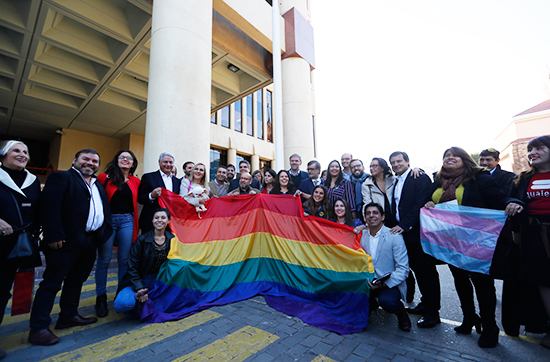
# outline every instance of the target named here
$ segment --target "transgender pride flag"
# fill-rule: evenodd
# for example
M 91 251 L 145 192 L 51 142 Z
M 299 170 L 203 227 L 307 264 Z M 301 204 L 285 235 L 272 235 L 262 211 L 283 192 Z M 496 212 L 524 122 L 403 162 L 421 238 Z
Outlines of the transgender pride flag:
M 420 213 L 421 239 L 423 251 L 437 259 L 462 269 L 485 274 L 489 274 L 489 270 L 498 238 L 506 219 L 504 211 L 447 204 L 439 204 L 431 209 L 422 208 Z
M 366 327 L 368 318 L 369 290 L 366 280 L 374 277 L 373 261 L 360 246 L 360 236 L 353 233 L 352 228 L 314 217 L 304 217 L 300 197 L 277 195 L 249 195 L 231 196 L 207 200 L 207 210 L 198 217 L 196 210 L 178 195 L 164 191 L 159 201 L 172 212 L 171 227 L 176 236 L 172 240 L 168 259 L 161 268 L 148 302 L 144 305 L 141 317 L 144 322 L 161 322 L 178 319 L 211 307 L 236 302 L 262 294 L 270 306 L 284 313 L 299 317 L 306 323 L 342 334 L 357 333 Z

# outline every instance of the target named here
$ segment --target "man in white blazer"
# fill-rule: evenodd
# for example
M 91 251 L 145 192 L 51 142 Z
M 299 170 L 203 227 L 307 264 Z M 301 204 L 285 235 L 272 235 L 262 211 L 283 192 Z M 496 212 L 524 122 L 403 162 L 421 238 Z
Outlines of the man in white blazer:
M 369 303 L 371 304 L 370 311 L 375 310 L 380 305 L 385 311 L 396 315 L 398 319 L 398 326 L 403 331 L 409 332 L 411 328 L 411 323 L 401 299 L 406 297 L 406 281 L 409 271 L 407 250 L 402 236 L 397 234 L 391 234 L 388 227 L 384 226 L 384 210 L 380 204 L 371 203 L 365 206 L 365 218 L 369 229 L 362 234 L 361 246 L 372 258 L 376 278 L 372 282 L 367 280 L 371 290 Z

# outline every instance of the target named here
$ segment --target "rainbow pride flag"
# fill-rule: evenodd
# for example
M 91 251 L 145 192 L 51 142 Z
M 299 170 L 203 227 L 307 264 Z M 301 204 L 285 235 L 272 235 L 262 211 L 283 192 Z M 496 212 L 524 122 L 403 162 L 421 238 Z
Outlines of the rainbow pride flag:
M 176 236 L 172 241 L 168 260 L 161 268 L 148 302 L 144 305 L 141 318 L 146 322 L 160 322 L 179 319 L 213 306 L 223 305 L 263 295 L 267 303 L 276 310 L 298 317 L 308 324 L 342 334 L 359 332 L 367 326 L 369 293 L 367 278 L 372 279 L 374 275 L 372 260 L 360 246 L 360 236 L 356 236 L 351 228 L 317 218 L 304 216 L 299 197 L 266 194 L 231 196 L 208 200 L 206 204 L 207 210 L 199 218 L 195 209 L 178 195 L 164 190 L 159 202 L 172 212 L 171 228 Z
M 506 216 L 503 211 L 447 204 L 437 204 L 435 208 L 429 209 L 422 208 L 420 213 L 421 239 L 423 251 L 437 259 L 462 269 L 485 274 L 489 274 L 489 270 L 498 238 L 506 220 Z

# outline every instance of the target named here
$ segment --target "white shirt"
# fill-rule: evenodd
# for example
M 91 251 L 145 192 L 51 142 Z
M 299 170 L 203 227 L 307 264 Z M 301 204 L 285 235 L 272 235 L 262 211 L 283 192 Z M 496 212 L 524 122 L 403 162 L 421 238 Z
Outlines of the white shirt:
M 173 192 L 173 184 L 171 176 L 173 175 L 167 175 L 163 172 L 159 170 L 160 173 L 166 189 Z
M 90 200 L 88 217 L 86 225 L 86 232 L 95 231 L 99 229 L 103 225 L 104 219 L 103 202 L 96 183 L 98 177 L 92 176 L 91 181 L 91 185 L 86 181 L 81 172 L 73 167 L 73 169 L 77 171 L 82 178 L 89 191 L 91 196 Z
M 311 179 L 314 186 L 317 186 L 321 184 L 321 179 L 319 178 L 315 179 Z
M 370 235 L 369 231 L 367 230 L 363 231 L 369 233 L 369 244 L 367 249 L 366 245 L 362 245 L 363 249 L 371 256 L 373 261 L 375 260 L 379 241 L 381 229 L 375 234 L 375 236 Z
M 402 175 L 398 176 L 396 176 L 397 180 L 396 184 L 394 187 L 394 198 L 396 206 L 396 218 L 398 222 L 400 221 L 399 212 L 399 204 L 401 197 L 402 192 L 404 183 L 407 177 L 411 171 L 411 168 L 408 168 Z

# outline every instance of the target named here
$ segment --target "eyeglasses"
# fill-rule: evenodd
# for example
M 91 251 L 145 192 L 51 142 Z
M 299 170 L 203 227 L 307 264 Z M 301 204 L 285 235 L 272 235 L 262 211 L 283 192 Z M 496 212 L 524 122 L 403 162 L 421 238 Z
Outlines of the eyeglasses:
M 370 169 L 376 168 L 380 166 L 378 165 L 370 165 Z
M 134 159 L 130 156 L 125 156 L 121 155 L 117 158 L 120 160 L 132 160 Z
M 351 167 L 353 169 L 360 168 L 363 166 L 360 164 L 356 165 L 355 165 Z

